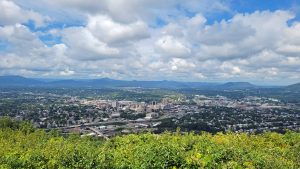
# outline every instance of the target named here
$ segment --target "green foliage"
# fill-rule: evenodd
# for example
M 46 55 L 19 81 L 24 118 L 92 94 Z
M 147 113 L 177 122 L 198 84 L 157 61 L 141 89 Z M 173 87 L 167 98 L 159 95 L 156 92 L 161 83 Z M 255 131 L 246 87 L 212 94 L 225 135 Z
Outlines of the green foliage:
M 30 122 L 24 121 L 18 121 L 13 119 L 9 117 L 1 117 L 0 120 L 0 129 L 10 129 L 19 130 L 25 133 L 26 134 L 30 133 L 34 131 L 34 128 Z
M 16 121 L 8 117 L 3 117 L 1 118 L 0 119 L 0 129 L 6 128 L 17 129 L 19 127 L 19 123 Z
M 224 134 L 220 133 L 213 135 L 208 133 L 196 134 L 192 133 L 180 134 L 179 130 L 175 133 L 166 133 L 159 135 L 149 133 L 143 134 L 132 134 L 124 136 L 118 136 L 106 141 L 100 139 L 89 137 L 82 138 L 78 135 L 73 134 L 63 137 L 59 131 L 52 131 L 47 133 L 43 130 L 33 130 L 27 124 L 14 126 L 6 119 L 5 124 L 1 120 L 0 139 L 0 168 L 273 168 L 286 168 L 293 169 L 300 168 L 300 133 L 292 132 L 281 134 L 270 132 L 257 135 L 242 133 L 243 134 L 229 133 Z M 3 127 L 4 124 L 9 127 Z

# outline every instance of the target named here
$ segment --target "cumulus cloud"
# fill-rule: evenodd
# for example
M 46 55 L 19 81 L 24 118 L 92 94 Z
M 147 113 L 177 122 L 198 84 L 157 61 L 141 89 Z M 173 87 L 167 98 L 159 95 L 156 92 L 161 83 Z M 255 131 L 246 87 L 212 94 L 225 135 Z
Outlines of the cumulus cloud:
M 279 79 L 288 79 L 294 82 L 300 75 L 300 22 L 294 19 L 297 15 L 287 10 L 267 11 L 257 11 L 246 13 L 238 13 L 232 14 L 230 9 L 224 1 L 192 0 L 188 2 L 173 0 L 160 1 L 156 0 L 126 0 L 111 1 L 105 0 L 101 1 L 89 0 L 85 1 L 75 0 L 57 1 L 41 0 L 42 7 L 49 10 L 32 10 L 26 6 L 26 2 L 33 4 L 34 1 L 15 0 L 17 1 L 0 0 L 0 6 L 4 11 L 0 18 L 0 74 L 16 74 L 32 76 L 71 77 L 109 77 L 119 79 L 187 80 L 192 81 L 204 80 L 211 81 L 247 80 L 260 81 L 275 81 Z M 84 21 L 79 24 L 72 24 L 55 28 L 51 26 L 36 32 L 23 24 L 32 19 L 37 25 L 44 25 L 46 16 L 56 16 L 52 20 L 59 21 L 59 13 L 73 14 L 76 10 L 76 16 L 69 16 L 75 18 L 81 15 Z M 210 11 L 229 12 L 232 17 L 218 21 L 211 21 L 206 14 Z M 50 46 L 40 35 L 50 35 L 55 37 Z M 155 23 L 160 19 L 164 23 Z
M 86 29 L 82 27 L 77 27 L 75 28 L 68 28 L 63 30 L 62 35 L 62 39 L 65 44 L 69 47 L 68 55 L 71 57 L 75 57 L 76 59 L 83 60 L 89 60 L 106 59 L 104 58 L 115 56 L 119 54 L 119 50 L 115 48 L 110 47 L 105 43 L 96 38 L 91 32 Z
M 178 39 L 175 38 L 171 36 L 164 36 L 162 37 L 156 41 L 155 45 L 159 53 L 160 51 L 163 56 L 172 57 L 187 57 L 190 55 L 191 51 L 185 44 Z
M 88 31 L 89 29 L 93 35 L 99 39 L 107 43 L 123 43 L 125 42 L 137 40 L 145 38 L 149 36 L 148 33 L 147 26 L 144 22 L 140 21 L 136 21 L 128 24 L 124 24 L 113 21 L 110 17 L 103 15 L 97 15 L 95 16 L 89 16 L 87 27 Z
M 6 73 L 9 72 L 15 72 L 11 74 L 24 73 L 40 75 L 53 69 L 58 69 L 64 66 L 64 64 L 67 60 L 64 54 L 66 47 L 64 44 L 56 44 L 51 47 L 46 46 L 38 37 L 35 33 L 31 32 L 27 27 L 19 24 L 10 26 L 0 27 L 0 40 L 6 41 L 9 48 L 4 51 L 6 52 L 0 52 L 0 60 L 1 58 L 0 67 L 0 72 Z
M 57 0 L 53 0 L 49 2 L 60 7 L 75 9 L 83 12 L 87 14 L 106 14 L 110 15 L 113 19 L 117 21 L 126 23 L 141 19 L 145 20 L 150 21 L 156 18 L 157 16 L 166 19 L 170 19 L 169 15 L 172 14 L 178 15 L 182 15 L 177 8 L 179 7 L 183 10 L 192 12 L 196 13 L 201 12 L 207 12 L 211 13 L 215 11 L 230 11 L 230 8 L 228 4 L 221 0 L 212 1 L 208 0 L 189 0 L 188 2 L 180 0 L 163 0 L 165 1 L 157 0 L 118 0 L 114 1 L 108 0 L 103 0 L 99 1 L 95 0 L 87 0 L 83 1 L 79 0 L 63 0 L 65 1 Z
M 173 58 L 170 63 L 171 70 L 176 72 L 177 71 L 186 72 L 186 73 L 190 71 L 190 69 L 195 67 L 196 66 L 195 64 L 184 59 L 178 58 Z
M 0 25 L 13 25 L 17 23 L 25 23 L 29 21 L 30 20 L 34 21 L 37 27 L 43 26 L 48 19 L 49 21 L 49 18 L 42 15 L 38 13 L 31 10 L 22 9 L 22 8 L 17 5 L 12 1 L 8 0 L 0 0 L 0 7 L 1 11 L 0 20 Z
M 37 37 L 35 34 L 36 33 L 31 32 L 26 26 L 19 24 L 15 24 L 17 25 L 12 25 L 1 27 L 0 28 L 0 39 L 6 41 L 8 46 L 11 46 L 11 50 L 12 50 L 15 52 L 22 54 L 27 54 L 23 51 L 26 50 L 30 49 L 33 47 L 40 47 L 44 45 Z
M 66 68 L 65 70 L 59 72 L 60 75 L 65 76 L 70 76 L 75 74 L 75 72 L 71 70 L 68 69 L 70 68 Z

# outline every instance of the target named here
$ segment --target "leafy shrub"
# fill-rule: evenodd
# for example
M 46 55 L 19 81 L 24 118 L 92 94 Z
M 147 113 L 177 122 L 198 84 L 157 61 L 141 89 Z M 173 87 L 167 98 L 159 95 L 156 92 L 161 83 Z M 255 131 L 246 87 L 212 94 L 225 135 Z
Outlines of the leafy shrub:
M 269 132 L 257 135 L 243 133 L 239 134 L 233 133 L 219 133 L 214 135 L 207 133 L 198 134 L 190 133 L 183 134 L 175 133 L 166 133 L 159 135 L 149 133 L 143 134 L 132 134 L 124 136 L 118 136 L 106 141 L 88 137 L 82 138 L 78 135 L 71 135 L 67 137 L 63 137 L 58 131 L 52 131 L 47 133 L 43 130 L 33 130 L 29 127 L 25 125 L 11 125 L 11 122 L 5 121 L 5 125 L 1 126 L 0 133 L 0 168 L 276 168 L 286 168 L 293 169 L 300 168 L 300 133 L 294 132 L 288 132 L 284 134 Z

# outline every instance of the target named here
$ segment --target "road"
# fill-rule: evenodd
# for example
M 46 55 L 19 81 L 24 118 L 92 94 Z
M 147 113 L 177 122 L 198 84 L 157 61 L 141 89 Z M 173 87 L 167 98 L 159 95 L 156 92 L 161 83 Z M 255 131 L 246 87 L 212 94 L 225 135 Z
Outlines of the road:
M 124 121 L 126 120 L 112 121 L 103 122 L 91 123 L 86 123 L 79 125 L 74 125 L 62 127 L 53 128 L 56 129 L 68 129 L 80 127 L 96 126 L 105 125 L 116 124 L 121 123 L 119 124 L 135 123 L 143 123 L 147 122 L 145 123 L 156 122 L 164 119 L 166 118 L 161 118 L 159 119 L 145 120 L 141 121 L 143 120 L 128 120 Z

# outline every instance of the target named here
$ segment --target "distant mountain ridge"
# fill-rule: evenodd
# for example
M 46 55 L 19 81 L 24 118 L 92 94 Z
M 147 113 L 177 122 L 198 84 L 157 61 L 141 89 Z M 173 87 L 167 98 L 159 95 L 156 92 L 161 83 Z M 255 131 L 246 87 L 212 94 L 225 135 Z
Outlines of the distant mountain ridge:
M 96 79 L 75 79 L 59 80 L 37 79 L 27 78 L 20 76 L 0 76 L 0 87 L 83 87 L 100 88 L 123 87 L 131 87 L 154 88 L 190 88 L 207 87 L 216 86 L 218 83 L 195 82 L 185 82 L 169 81 L 163 80 L 165 81 L 140 81 L 134 80 L 132 81 L 118 80 L 106 78 Z
M 292 85 L 286 86 L 286 89 L 291 90 L 295 90 L 300 91 L 300 83 L 297 83 Z
M 109 88 L 128 87 L 132 87 L 139 88 L 137 87 L 146 88 L 174 88 L 172 89 L 181 88 L 197 88 L 211 90 L 219 89 L 224 90 L 228 90 L 249 89 L 258 88 L 261 86 L 257 86 L 248 82 L 234 82 L 220 83 L 198 82 L 189 82 L 169 81 L 165 80 L 161 81 L 140 81 L 134 80 L 130 81 L 122 80 L 118 80 L 106 78 L 96 79 L 76 79 L 60 80 L 38 79 L 28 78 L 20 76 L 0 76 L 0 87 L 4 88 L 7 87 L 55 87 L 53 88 L 60 87 L 79 87 L 88 88 L 86 87 L 93 88 Z M 295 85 L 287 86 L 286 88 L 290 87 L 291 88 L 297 88 L 297 86 L 300 91 L 300 83 Z
M 251 89 L 249 88 L 254 88 L 259 87 L 248 82 L 228 82 L 226 83 L 219 86 L 219 87 L 223 89 L 243 89 L 247 88 Z
M 34 79 L 28 78 L 27 78 L 20 76 L 0 76 L 0 86 L 34 86 L 40 84 L 38 85 L 42 85 L 44 83 L 42 82 Z

